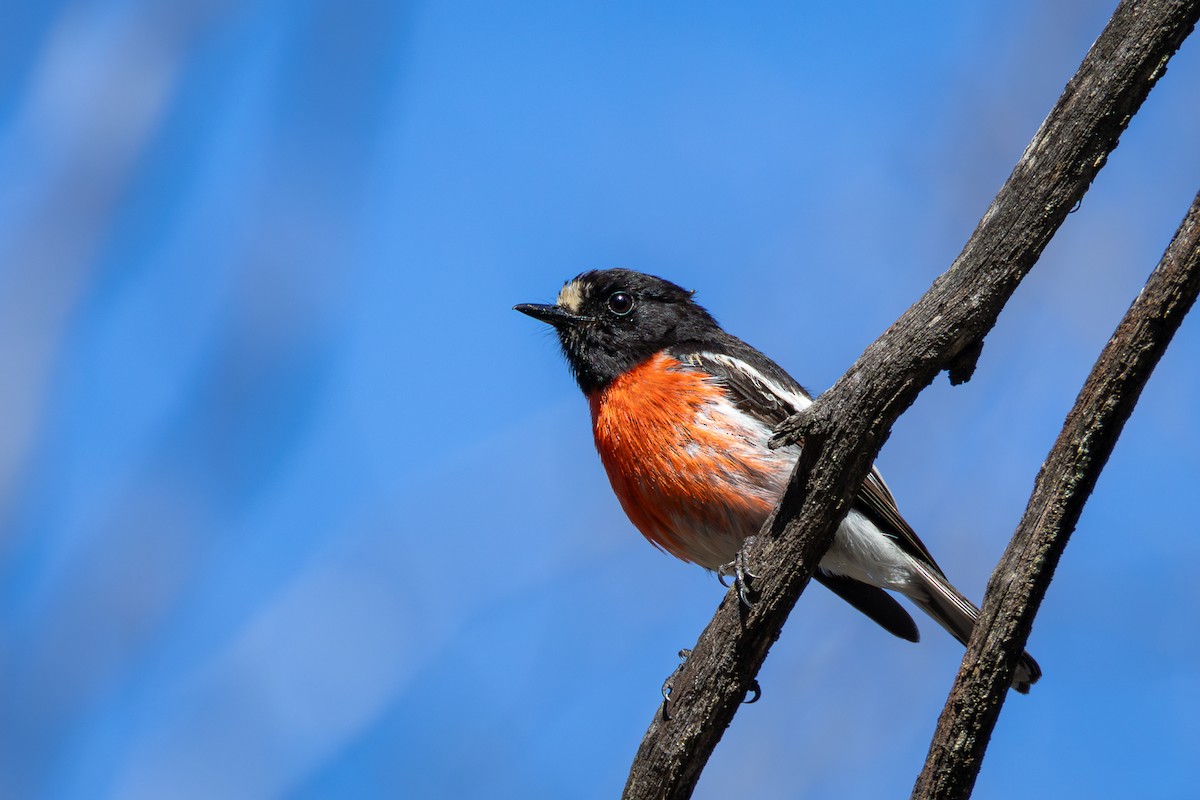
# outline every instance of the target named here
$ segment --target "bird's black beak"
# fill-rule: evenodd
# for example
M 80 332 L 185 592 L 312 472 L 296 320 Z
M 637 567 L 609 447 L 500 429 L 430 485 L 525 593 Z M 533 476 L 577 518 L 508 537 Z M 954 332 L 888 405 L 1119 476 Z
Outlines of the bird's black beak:
M 523 303 L 514 306 L 513 309 L 540 321 L 544 322 L 556 327 L 578 323 L 589 319 L 569 312 L 557 305 Z

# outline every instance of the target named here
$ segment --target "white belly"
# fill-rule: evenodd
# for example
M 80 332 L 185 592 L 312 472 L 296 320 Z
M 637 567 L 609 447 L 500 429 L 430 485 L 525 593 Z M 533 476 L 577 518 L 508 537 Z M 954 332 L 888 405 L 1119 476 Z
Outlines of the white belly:
M 912 585 L 914 574 L 912 559 L 900 549 L 893 538 L 883 533 L 862 512 L 852 509 L 839 527 L 833 543 L 821 562 L 821 567 L 829 572 L 850 577 L 862 582 L 883 588 L 893 589 L 903 593 Z

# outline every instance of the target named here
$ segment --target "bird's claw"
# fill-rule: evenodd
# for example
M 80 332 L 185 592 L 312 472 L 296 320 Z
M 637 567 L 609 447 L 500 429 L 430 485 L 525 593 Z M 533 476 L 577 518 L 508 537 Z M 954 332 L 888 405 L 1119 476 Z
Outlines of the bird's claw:
M 687 660 L 691 656 L 692 650 L 685 647 L 679 651 L 678 656 L 681 662 L 662 684 L 661 693 L 663 700 L 662 711 L 663 721 L 669 719 L 669 712 L 670 698 L 673 691 L 673 684 L 675 679 L 683 670 Z M 758 679 L 753 679 L 749 691 L 749 698 L 742 700 L 743 704 L 754 704 L 762 697 L 762 691 Z
M 755 542 L 757 537 L 752 536 L 745 539 L 734 560 L 718 567 L 716 572 L 719 582 L 728 588 L 730 584 L 726 583 L 726 577 L 732 575 L 734 579 L 733 585 L 736 589 L 739 599 L 744 606 L 748 607 L 752 606 L 750 579 L 760 577 L 749 570 L 745 554 L 747 549 Z
M 669 702 L 669 698 L 673 688 L 673 684 L 675 677 L 682 671 L 687 658 L 691 655 L 691 650 L 686 648 L 680 650 L 678 655 L 680 660 L 680 664 L 676 668 L 667 678 L 662 685 L 661 692 L 664 701 Z
M 661 689 L 663 700 L 662 712 L 664 720 L 668 719 L 668 709 L 675 679 L 683 669 L 687 659 L 691 654 L 691 650 L 686 648 L 680 650 L 678 654 L 681 662 L 663 683 Z

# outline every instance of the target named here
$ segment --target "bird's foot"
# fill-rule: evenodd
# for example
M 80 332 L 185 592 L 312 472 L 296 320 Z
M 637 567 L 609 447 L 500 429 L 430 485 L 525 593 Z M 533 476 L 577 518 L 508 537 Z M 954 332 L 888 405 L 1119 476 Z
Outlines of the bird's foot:
M 692 650 L 685 648 L 680 650 L 678 654 L 680 663 L 662 684 L 661 693 L 663 698 L 662 715 L 664 720 L 669 719 L 669 713 L 670 699 L 673 691 L 675 679 L 683 670 L 687 660 L 691 655 Z M 762 693 L 759 681 L 753 680 L 749 689 L 749 698 L 743 700 L 743 704 L 753 704 L 761 698 Z
M 731 575 L 735 578 L 733 585 L 736 589 L 740 601 L 747 607 L 752 606 L 752 591 L 750 587 L 750 579 L 760 577 L 749 570 L 745 554 L 747 550 L 756 541 L 757 537 L 751 536 L 745 539 L 734 560 L 720 566 L 717 570 L 717 576 L 722 585 L 728 587 L 725 578 Z
M 680 650 L 678 654 L 680 661 L 679 665 L 675 669 L 666 679 L 663 683 L 661 689 L 661 693 L 663 698 L 662 715 L 664 720 L 669 719 L 668 712 L 674 681 L 683 669 L 687 659 L 691 654 L 691 650 L 686 648 Z

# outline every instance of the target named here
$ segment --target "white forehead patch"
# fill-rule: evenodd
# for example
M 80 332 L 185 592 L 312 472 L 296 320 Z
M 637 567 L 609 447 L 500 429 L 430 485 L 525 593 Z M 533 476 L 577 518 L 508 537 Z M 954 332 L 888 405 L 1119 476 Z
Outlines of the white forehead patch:
M 584 292 L 581 283 L 577 280 L 572 280 L 563 286 L 558 295 L 555 303 L 561 308 L 572 313 L 576 314 L 580 313 L 584 299 Z

